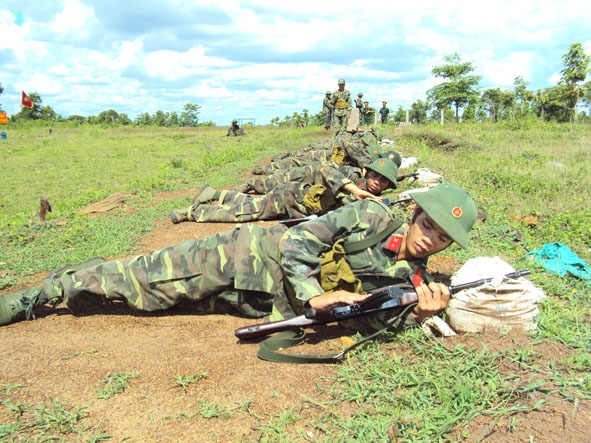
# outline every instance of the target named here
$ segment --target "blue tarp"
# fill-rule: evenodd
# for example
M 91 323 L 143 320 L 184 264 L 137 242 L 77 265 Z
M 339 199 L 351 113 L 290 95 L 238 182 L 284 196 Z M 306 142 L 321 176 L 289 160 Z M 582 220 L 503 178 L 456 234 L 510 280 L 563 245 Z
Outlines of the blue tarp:
M 542 265 L 548 272 L 561 276 L 565 276 L 569 274 L 576 277 L 587 280 L 591 280 L 591 269 L 587 263 L 579 257 L 567 246 L 561 243 L 547 243 L 540 249 L 535 249 L 529 252 L 526 257 L 532 259 L 538 265 Z

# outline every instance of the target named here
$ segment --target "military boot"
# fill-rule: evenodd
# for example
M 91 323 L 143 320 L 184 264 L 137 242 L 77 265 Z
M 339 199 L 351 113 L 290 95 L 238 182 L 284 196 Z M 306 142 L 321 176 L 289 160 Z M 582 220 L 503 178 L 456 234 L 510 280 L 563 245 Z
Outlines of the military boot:
M 177 224 L 182 222 L 191 221 L 195 221 L 192 215 L 192 212 L 195 207 L 195 204 L 187 208 L 176 210 L 171 211 L 169 215 L 173 224 Z
M 256 166 L 258 167 L 254 167 L 251 172 L 252 172 L 253 175 L 264 175 L 265 173 L 264 169 L 260 167 Z
M 42 285 L 38 285 L 33 287 L 23 289 L 0 296 L 0 326 L 8 325 L 21 318 L 34 319 L 35 315 L 34 311 L 37 306 L 43 305 L 52 301 L 57 305 L 62 299 L 58 296 L 50 298 L 46 294 Z
M 35 318 L 35 308 L 42 305 L 48 304 L 53 307 L 59 304 L 62 300 L 62 292 L 61 285 L 56 281 L 66 272 L 74 272 L 92 267 L 105 262 L 105 259 L 101 257 L 94 257 L 76 265 L 67 265 L 54 271 L 45 279 L 41 285 L 26 288 L 0 296 L 0 326 L 9 324 L 23 317 L 29 320 Z
M 200 190 L 197 195 L 192 199 L 192 205 L 204 204 L 210 201 L 214 200 L 219 199 L 220 195 L 220 191 L 219 191 L 212 187 L 206 184 Z
M 249 183 L 245 183 L 234 188 L 233 190 L 240 193 L 249 193 L 252 191 L 254 191 L 254 187 Z

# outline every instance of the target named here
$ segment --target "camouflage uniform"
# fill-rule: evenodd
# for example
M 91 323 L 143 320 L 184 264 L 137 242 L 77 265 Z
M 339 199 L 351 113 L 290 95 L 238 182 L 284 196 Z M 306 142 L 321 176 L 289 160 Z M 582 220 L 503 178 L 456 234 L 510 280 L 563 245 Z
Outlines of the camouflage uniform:
M 339 174 L 347 178 L 356 184 L 360 184 L 363 180 L 362 168 L 351 166 L 339 165 L 333 162 L 324 162 L 320 161 L 310 163 L 308 165 L 280 170 L 270 175 L 263 177 L 253 177 L 248 179 L 245 187 L 257 194 L 265 194 L 272 191 L 276 187 L 281 184 L 289 182 L 303 182 L 311 184 L 323 184 L 323 177 L 333 177 Z M 329 178 L 328 180 L 337 181 Z
M 375 114 L 375 110 L 374 110 L 368 106 L 370 105 L 366 102 L 365 101 L 362 110 L 363 119 L 363 123 L 366 127 L 367 126 L 371 125 L 373 118 L 372 118 Z
M 100 305 L 106 300 L 119 300 L 138 310 L 155 311 L 179 307 L 205 312 L 241 313 L 253 317 L 260 317 L 274 313 L 273 318 L 289 317 L 302 312 L 302 305 L 312 297 L 325 293 L 319 280 L 322 255 L 331 250 L 337 240 L 358 241 L 383 231 L 396 219 L 388 207 L 372 200 L 362 200 L 326 215 L 288 229 L 284 225 L 262 226 L 254 224 L 246 224 L 215 235 L 170 246 L 150 254 L 129 259 L 106 262 L 81 270 L 66 269 L 60 275 L 45 279 L 42 285 L 29 289 L 43 292 L 43 299 L 63 300 L 72 313 L 79 313 Z M 404 224 L 393 234 L 372 247 L 345 256 L 355 274 L 366 286 L 379 277 L 381 285 L 408 282 L 410 277 L 429 278 L 424 270 L 427 260 L 412 262 L 395 260 L 404 228 Z M 362 321 L 370 328 L 378 328 L 386 314 Z M 414 321 L 410 315 L 407 325 Z
M 334 106 L 332 102 L 331 91 L 327 91 L 325 97 L 323 101 L 323 112 L 325 116 L 325 129 L 327 130 L 330 128 L 333 116 L 334 108 Z
M 352 107 L 352 101 L 350 92 L 346 89 L 342 91 L 336 90 L 332 95 L 332 102 L 334 106 L 334 113 L 333 117 L 335 129 L 335 138 L 346 132 L 348 115 L 350 115 Z M 344 83 L 344 80 L 339 80 L 339 84 Z
M 325 213 L 356 200 L 354 196 L 342 189 L 345 184 L 354 183 L 365 189 L 365 184 L 359 168 L 353 168 L 349 171 L 351 178 L 342 173 L 331 164 L 324 164 L 311 179 L 318 183 L 311 183 L 307 181 L 280 183 L 269 192 L 263 195 L 255 195 L 233 191 L 221 191 L 220 201 L 212 204 L 198 204 L 193 206 L 190 211 L 191 215 L 190 220 L 196 222 L 233 222 L 240 223 L 261 220 L 275 220 L 300 218 L 317 213 Z M 306 198 L 310 198 L 317 203 L 314 207 L 307 203 Z M 350 179 L 357 178 L 358 183 Z M 322 188 L 313 186 L 322 184 Z M 188 213 L 188 211 L 176 211 L 182 213 Z
M 362 93 L 358 93 L 357 97 L 355 100 L 355 105 L 356 107 L 359 111 L 360 118 L 360 122 L 362 121 L 363 113 L 363 98 L 362 100 L 363 95 Z
M 245 133 L 243 129 L 239 127 L 238 122 L 237 120 L 233 120 L 231 125 L 228 129 L 227 136 L 241 136 L 245 135 Z
M 353 136 L 349 134 L 333 141 L 329 146 L 325 147 L 320 146 L 309 149 L 288 154 L 282 158 L 272 162 L 259 170 L 253 171 L 268 175 L 284 169 L 306 165 L 315 161 L 325 162 L 332 161 L 340 165 L 353 166 L 362 168 L 373 161 L 372 156 L 367 152 L 366 146 L 374 143 L 376 138 L 370 133 L 363 135 L 364 140 L 360 140 L 359 137 Z

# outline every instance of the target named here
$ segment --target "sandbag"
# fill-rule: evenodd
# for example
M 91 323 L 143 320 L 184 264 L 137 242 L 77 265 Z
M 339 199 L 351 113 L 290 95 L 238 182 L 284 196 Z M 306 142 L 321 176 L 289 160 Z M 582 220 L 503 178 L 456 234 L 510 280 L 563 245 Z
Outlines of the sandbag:
M 539 313 L 538 303 L 546 297 L 542 290 L 534 286 L 532 282 L 523 277 L 512 280 L 503 276 L 516 270 L 498 257 L 479 257 L 467 261 L 465 265 L 452 277 L 452 285 L 457 285 L 481 279 L 494 277 L 492 281 L 478 287 L 464 290 L 455 294 L 448 304 L 446 311 L 446 321 L 457 332 L 487 332 L 506 333 L 512 331 L 531 331 L 537 328 L 536 318 Z

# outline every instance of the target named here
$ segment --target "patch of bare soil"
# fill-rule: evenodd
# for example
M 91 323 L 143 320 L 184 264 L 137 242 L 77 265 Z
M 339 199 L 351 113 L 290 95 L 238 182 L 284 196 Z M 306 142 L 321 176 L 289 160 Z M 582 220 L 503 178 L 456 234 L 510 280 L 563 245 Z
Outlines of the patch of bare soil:
M 254 322 L 248 319 L 222 315 L 201 315 L 178 310 L 149 314 L 132 311 L 122 304 L 113 304 L 83 316 L 72 316 L 63 308 L 43 310 L 37 321 L 23 321 L 0 328 L 0 399 L 32 405 L 48 403 L 50 398 L 76 408 L 84 408 L 88 426 L 87 435 L 106 433 L 115 437 L 110 441 L 145 442 L 216 442 L 257 441 L 261 435 L 258 429 L 270 416 L 292 408 L 304 418 L 319 414 L 317 410 L 304 401 L 308 398 L 324 399 L 316 384 L 326 385 L 325 377 L 335 373 L 332 365 L 299 365 L 272 363 L 257 359 L 258 343 L 238 343 L 233 334 L 234 329 Z M 590 442 L 591 412 L 589 404 L 583 402 L 575 409 L 571 403 L 561 402 L 534 413 L 515 413 L 511 418 L 479 417 L 466 428 L 471 441 L 501 442 Z M 229 224 L 206 224 L 184 223 L 174 226 L 166 216 L 155 225 L 153 233 L 142 241 L 141 248 L 146 252 L 189 239 L 208 235 L 228 228 Z M 535 344 L 525 338 L 460 336 L 446 340 L 451 345 L 511 347 L 531 348 L 548 360 L 557 359 L 569 350 L 556 344 Z M 325 353 L 340 349 L 345 331 L 335 325 L 311 334 L 311 341 L 302 347 L 302 352 Z M 127 389 L 106 400 L 97 398 L 106 374 L 139 373 Z M 229 411 L 229 417 L 205 418 L 200 412 L 213 404 Z M 452 272 L 458 265 L 443 257 L 436 260 L 437 272 Z M 183 388 L 174 383 L 178 377 L 205 374 L 204 378 Z M 3 407 L 0 411 L 0 423 L 14 422 L 13 413 Z M 321 437 L 316 429 L 305 429 L 313 442 Z M 161 198 L 173 198 L 184 194 L 165 194 Z M 8 392 L 5 386 L 25 385 Z M 74 435 L 67 441 L 83 441 Z M 193 196 L 196 190 L 186 190 L 186 195 Z M 510 419 L 516 419 L 517 426 L 511 426 Z

